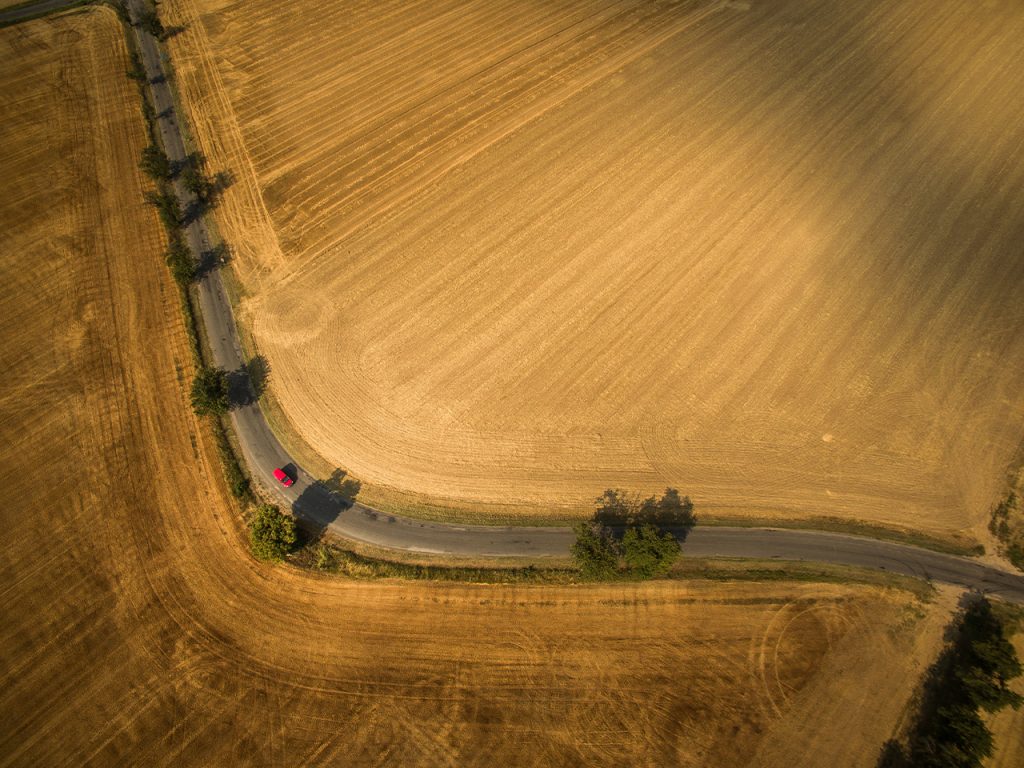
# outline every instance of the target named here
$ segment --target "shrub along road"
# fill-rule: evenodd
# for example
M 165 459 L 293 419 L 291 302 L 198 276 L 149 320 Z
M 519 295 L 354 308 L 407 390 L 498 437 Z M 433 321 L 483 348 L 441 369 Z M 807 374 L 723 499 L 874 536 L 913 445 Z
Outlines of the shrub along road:
M 493 556 L 538 557 L 567 556 L 574 535 L 567 528 L 474 526 L 433 523 L 382 513 L 356 503 L 350 505 L 326 489 L 292 460 L 270 429 L 254 396 L 248 404 L 233 409 L 231 419 L 251 475 L 284 500 L 298 517 L 342 537 L 390 549 L 467 556 Z M 875 568 L 980 590 L 1024 604 L 1024 578 L 968 559 L 869 538 L 804 530 L 782 530 L 759 528 L 699 527 L 691 532 L 683 545 L 684 554 L 694 556 L 820 561 L 836 564 Z M 244 359 L 233 316 L 219 273 L 214 268 L 201 277 L 198 286 L 201 310 L 212 355 L 211 363 L 230 371 L 241 369 Z M 187 155 L 158 43 L 136 24 L 133 28 L 149 82 L 157 119 L 157 129 L 172 164 L 184 164 Z M 196 256 L 211 252 L 211 239 L 202 217 L 195 217 L 183 230 L 188 243 Z M 0 23 L 7 23 L 76 4 L 48 0 L 0 14 Z M 288 467 L 296 481 L 291 488 L 282 488 L 271 475 L 274 467 Z M 184 211 L 188 209 L 193 197 L 178 180 L 175 186 Z M 145 9 L 144 0 L 128 0 L 131 17 L 137 21 Z

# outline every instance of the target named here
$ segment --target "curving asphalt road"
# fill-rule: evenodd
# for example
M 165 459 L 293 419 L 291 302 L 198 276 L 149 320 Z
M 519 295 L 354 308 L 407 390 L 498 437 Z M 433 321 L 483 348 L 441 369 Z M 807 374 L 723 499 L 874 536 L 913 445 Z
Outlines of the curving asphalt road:
M 299 518 L 345 538 L 397 550 L 454 555 L 539 558 L 565 556 L 573 537 L 566 528 L 466 526 L 426 522 L 379 512 L 357 503 L 350 506 L 335 496 L 291 459 L 269 427 L 255 397 L 250 397 L 251 403 L 235 409 L 230 416 L 252 477 L 282 498 Z M 804 530 L 782 530 L 757 528 L 697 527 L 683 543 L 684 554 L 695 556 L 815 561 L 880 569 L 979 590 L 1024 604 L 1024 577 L 967 559 L 913 547 L 861 537 Z M 244 359 L 232 311 L 217 270 L 210 270 L 197 285 L 202 315 L 215 365 L 230 371 L 242 369 Z M 147 73 L 158 120 L 157 128 L 171 161 L 184 162 L 186 153 L 158 43 L 135 24 L 134 31 Z M 197 257 L 211 251 L 211 239 L 202 219 L 189 223 L 184 234 Z M 63 5 L 54 0 L 44 0 L 15 10 L 20 18 Z M 274 467 L 287 467 L 297 482 L 289 489 L 282 488 L 272 477 Z M 127 0 L 131 16 L 136 21 L 145 6 L 145 0 Z M 193 200 L 179 182 L 176 190 L 185 210 Z

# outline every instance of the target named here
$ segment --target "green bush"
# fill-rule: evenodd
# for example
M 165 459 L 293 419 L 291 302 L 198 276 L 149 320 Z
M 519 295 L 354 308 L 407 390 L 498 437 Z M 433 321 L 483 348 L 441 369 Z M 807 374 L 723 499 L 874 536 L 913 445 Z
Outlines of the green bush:
M 140 168 L 152 179 L 156 181 L 164 181 L 170 179 L 172 174 L 170 161 L 163 149 L 152 142 L 144 148 L 140 162 Z
M 571 546 L 571 555 L 584 577 L 596 579 L 610 578 L 617 573 L 620 552 L 618 543 L 614 538 L 610 529 L 596 522 L 587 521 L 576 524 L 573 529 L 577 538 Z
M 165 30 L 156 12 L 152 10 L 148 10 L 143 12 L 139 19 L 139 23 L 142 29 L 158 39 L 162 39 L 165 34 Z
M 680 554 L 680 545 L 672 533 L 662 533 L 653 525 L 647 523 L 630 528 L 625 532 L 622 543 L 623 557 L 631 574 L 642 579 L 649 579 L 667 573 Z
M 256 508 L 249 523 L 250 541 L 252 552 L 260 560 L 276 562 L 281 560 L 295 549 L 297 538 L 295 522 L 291 516 L 281 513 L 278 507 L 270 504 L 263 504 Z
M 230 409 L 230 405 L 227 375 L 222 369 L 208 366 L 203 366 L 198 369 L 194 378 L 191 390 L 191 403 L 196 414 L 202 416 L 209 414 L 222 415 Z
M 126 73 L 128 78 L 139 83 L 144 82 L 147 78 L 145 69 L 141 58 L 137 51 L 132 51 L 130 55 L 130 66 Z
M 181 210 L 177 197 L 171 189 L 165 187 L 158 192 L 149 191 L 146 195 L 147 202 L 156 208 L 162 222 L 169 233 L 173 233 L 181 226 L 182 220 Z
M 175 281 L 183 288 L 196 278 L 196 265 L 190 249 L 179 233 L 175 232 L 170 241 L 165 260 Z
M 998 616 L 987 599 L 981 597 L 974 600 L 957 618 L 954 628 L 955 639 L 929 671 L 920 713 L 909 739 L 909 748 L 905 749 L 896 742 L 888 743 L 878 763 L 879 768 L 979 768 L 993 752 L 993 738 L 980 712 L 994 713 L 1008 706 L 1017 709 L 1023 698 L 1008 687 L 1008 682 L 1021 674 L 1021 664 L 1008 637 L 1010 619 Z
M 223 429 L 219 428 L 217 436 L 218 446 L 222 461 L 225 477 L 230 491 L 235 498 L 241 500 L 249 499 L 250 493 L 250 480 L 243 470 L 229 443 Z

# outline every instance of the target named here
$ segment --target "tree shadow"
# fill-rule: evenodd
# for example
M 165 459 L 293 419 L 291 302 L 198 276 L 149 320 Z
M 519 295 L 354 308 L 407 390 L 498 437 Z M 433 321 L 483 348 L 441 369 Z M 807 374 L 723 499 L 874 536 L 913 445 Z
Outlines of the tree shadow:
M 188 29 L 188 25 L 181 25 L 165 26 L 161 37 L 163 41 L 170 39 L 179 35 Z
M 215 246 L 202 252 L 199 258 L 196 269 L 196 276 L 199 280 L 208 273 L 216 269 L 227 265 L 231 259 L 231 252 L 230 247 L 227 243 L 221 242 Z
M 961 594 L 957 613 L 943 631 L 944 649 L 924 674 L 917 711 L 906 735 L 906 744 L 894 739 L 885 742 L 875 768 L 908 768 L 912 766 L 950 764 L 940 759 L 953 753 L 976 754 L 985 757 L 991 753 L 992 735 L 982 717 L 983 712 L 995 712 L 1007 706 L 1018 707 L 1020 698 L 1006 688 L 1007 681 L 1020 673 L 1019 661 L 1004 633 L 1004 627 L 983 593 L 971 591 Z
M 237 369 L 227 374 L 229 399 L 232 408 L 248 406 L 256 403 L 265 391 L 270 371 L 269 363 L 263 355 L 256 355 Z M 296 478 L 297 474 L 291 473 L 290 477 Z
M 262 354 L 257 354 L 246 363 L 244 367 L 248 373 L 253 392 L 257 399 L 263 395 L 266 389 L 270 371 L 269 361 Z
M 653 496 L 642 498 L 637 494 L 629 494 L 621 490 L 609 489 L 596 499 L 596 507 L 593 518 L 594 522 L 612 529 L 617 535 L 621 535 L 626 528 L 647 525 L 672 533 L 682 543 L 697 522 L 693 504 L 688 496 L 680 496 L 678 490 L 667 487 L 660 499 Z
M 222 170 L 214 174 L 212 181 L 215 192 L 218 196 L 224 191 L 234 185 L 236 178 L 232 171 L 228 170 Z
M 195 150 L 187 155 L 183 160 L 175 162 L 172 168 L 172 174 L 176 177 L 189 168 L 201 173 L 204 172 L 207 162 L 205 155 L 200 150 Z
M 300 524 L 300 543 L 304 545 L 316 543 L 334 520 L 353 506 L 361 486 L 359 481 L 349 477 L 345 471 L 336 469 L 328 479 L 315 481 L 307 486 L 292 505 L 292 510 Z M 289 467 L 285 467 L 285 471 L 289 472 Z
M 227 373 L 228 389 L 228 396 L 232 408 L 243 407 L 250 405 L 256 402 L 256 397 L 245 365 Z
M 338 501 L 347 507 L 351 507 L 355 502 L 356 497 L 361 489 L 361 482 L 354 478 L 348 477 L 346 471 L 339 469 L 335 469 L 327 480 L 318 480 L 316 484 Z

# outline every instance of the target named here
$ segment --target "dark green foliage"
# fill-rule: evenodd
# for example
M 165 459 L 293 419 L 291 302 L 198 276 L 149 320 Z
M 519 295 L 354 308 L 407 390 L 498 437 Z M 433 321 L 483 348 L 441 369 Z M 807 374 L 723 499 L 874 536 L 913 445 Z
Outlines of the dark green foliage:
M 1008 706 L 1018 708 L 1024 700 L 1021 696 L 1008 688 L 1008 681 L 1021 675 L 1022 669 L 1014 648 L 1006 635 L 1003 621 L 995 615 L 989 602 L 983 599 L 969 607 L 963 616 L 961 641 L 955 646 L 954 662 L 956 679 L 970 701 L 990 713 Z
M 635 511 L 639 507 L 638 497 L 627 495 L 624 491 L 616 489 L 608 489 L 595 501 L 596 507 L 594 519 L 605 525 L 622 526 L 631 524 Z
M 571 552 L 574 560 L 583 575 L 587 578 L 599 579 L 610 578 L 617 573 L 620 550 L 619 544 L 614 538 L 610 529 L 593 520 L 574 525 L 575 541 L 571 546 Z
M 1005 540 L 1010 534 L 1009 518 L 1012 511 L 1016 511 L 1017 507 L 1017 497 L 1015 493 L 1011 491 L 1002 501 L 993 508 L 990 520 L 988 527 L 990 532 L 1002 540 Z
M 171 175 L 171 166 L 170 161 L 163 149 L 152 143 L 144 148 L 140 162 L 140 168 L 152 179 L 156 181 L 164 181 L 170 179 Z
M 930 670 L 921 711 L 906 751 L 893 741 L 886 745 L 878 764 L 882 768 L 979 768 L 993 750 L 992 736 L 980 712 L 995 712 L 1007 706 L 1019 707 L 1023 698 L 1008 687 L 1008 682 L 1021 674 L 1021 665 L 1007 636 L 1006 621 L 997 616 L 988 600 L 982 597 L 974 600 L 958 617 L 955 629 L 956 638 Z
M 1024 539 L 1023 539 L 1008 546 L 1006 553 L 1008 558 L 1015 567 L 1021 570 L 1024 570 Z
M 616 489 L 608 489 L 595 501 L 596 509 L 592 520 L 575 526 L 576 541 L 571 548 L 573 559 L 584 577 L 599 579 L 622 575 L 631 578 L 647 579 L 666 574 L 680 555 L 679 538 L 684 538 L 697 521 L 689 497 L 681 497 L 676 489 L 668 488 L 660 499 L 653 497 L 643 499 Z M 622 533 L 621 542 L 615 538 L 616 530 Z
M 1021 510 L 1018 496 L 1012 491 L 992 509 L 988 530 L 1003 544 L 1005 554 L 1015 567 L 1024 571 L 1024 515 Z
M 139 24 L 142 29 L 158 39 L 162 39 L 165 34 L 165 30 L 155 10 L 145 10 L 139 18 Z
M 224 469 L 225 477 L 230 491 L 235 498 L 241 500 L 247 500 L 251 499 L 250 481 L 244 472 L 234 452 L 223 427 L 217 422 L 215 433 L 217 445 Z
M 175 232 L 169 244 L 166 256 L 166 262 L 175 280 L 180 286 L 184 287 L 196 277 L 196 265 L 190 249 L 178 232 Z
M 638 526 L 629 528 L 623 536 L 622 549 L 624 559 L 631 574 L 643 580 L 666 574 L 679 556 L 680 548 L 678 541 L 671 533 L 663 533 L 648 522 Z
M 146 72 L 142 60 L 137 51 L 133 50 L 130 55 L 130 66 L 126 73 L 128 78 L 140 83 L 144 82 L 147 78 Z
M 146 193 L 146 201 L 156 208 L 163 224 L 168 232 L 172 232 L 180 227 L 182 220 L 181 210 L 176 195 L 167 186 L 156 192 L 152 191 Z
M 155 110 L 149 100 L 143 92 L 141 95 L 141 107 L 143 115 L 149 129 L 149 132 L 153 137 L 154 133 L 152 125 L 156 118 Z
M 295 549 L 297 541 L 295 521 L 291 516 L 281 513 L 278 507 L 270 504 L 262 504 L 256 508 L 249 523 L 251 550 L 257 559 L 273 562 L 280 561 Z
M 227 375 L 222 369 L 208 366 L 203 366 L 198 369 L 191 388 L 191 403 L 196 414 L 201 416 L 209 414 L 222 415 L 230 409 L 229 391 Z
M 193 164 L 189 163 L 184 166 L 181 176 L 184 186 L 194 195 L 201 204 L 206 205 L 210 204 L 215 193 L 215 185 L 202 171 L 196 168 Z

